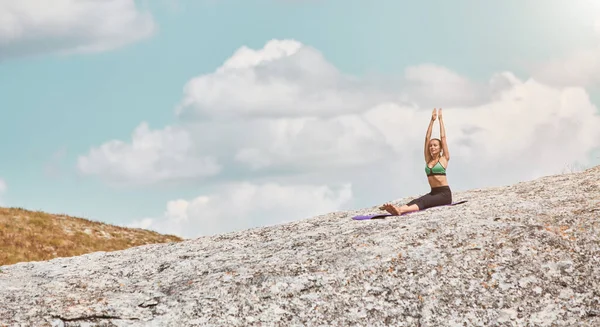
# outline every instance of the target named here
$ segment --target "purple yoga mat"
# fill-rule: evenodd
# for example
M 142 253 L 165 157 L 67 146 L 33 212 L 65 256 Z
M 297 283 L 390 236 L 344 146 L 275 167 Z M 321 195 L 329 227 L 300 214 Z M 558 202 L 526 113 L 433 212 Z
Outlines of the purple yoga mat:
M 396 216 L 389 213 L 378 213 L 380 214 L 360 215 L 356 216 L 351 219 L 356 220 L 363 220 L 376 219 L 388 217 L 392 216 Z M 453 206 L 467 202 L 467 200 L 463 200 L 461 201 L 452 203 L 447 205 L 442 205 L 445 206 Z M 423 209 L 425 210 L 421 210 L 402 214 L 401 216 L 416 212 L 427 210 L 428 209 Z M 441 207 L 442 206 L 438 206 L 436 207 Z

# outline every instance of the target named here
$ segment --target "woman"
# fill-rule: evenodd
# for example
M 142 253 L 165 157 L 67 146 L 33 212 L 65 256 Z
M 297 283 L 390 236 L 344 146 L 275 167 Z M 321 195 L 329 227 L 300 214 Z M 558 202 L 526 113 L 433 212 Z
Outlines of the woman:
M 452 203 L 452 194 L 446 178 L 446 168 L 450 159 L 442 116 L 442 109 L 440 109 L 436 115 L 436 109 L 434 108 L 426 136 L 425 141 L 424 153 L 426 165 L 425 170 L 431 190 L 431 192 L 411 201 L 400 207 L 389 204 L 385 204 L 379 208 L 388 212 L 393 215 L 397 215 Z M 436 138 L 430 139 L 434 122 L 439 115 L 440 135 L 441 140 Z

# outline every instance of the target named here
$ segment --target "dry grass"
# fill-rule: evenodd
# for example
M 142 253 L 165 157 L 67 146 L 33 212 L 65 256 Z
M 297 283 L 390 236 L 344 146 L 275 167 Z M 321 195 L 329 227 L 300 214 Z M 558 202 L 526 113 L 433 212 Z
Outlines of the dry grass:
M 0 208 L 0 266 L 21 262 L 49 260 L 54 258 L 75 256 L 98 251 L 115 251 L 146 244 L 174 242 L 182 241 L 180 237 L 169 235 L 163 235 L 152 231 L 134 228 L 127 228 L 64 215 L 54 215 L 38 211 L 30 211 L 19 208 Z

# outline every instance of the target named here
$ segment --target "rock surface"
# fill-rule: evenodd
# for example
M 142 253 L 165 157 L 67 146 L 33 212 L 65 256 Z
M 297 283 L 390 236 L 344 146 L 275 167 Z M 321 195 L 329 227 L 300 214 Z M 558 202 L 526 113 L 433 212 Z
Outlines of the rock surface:
M 21 263 L 0 268 L 0 325 L 19 326 L 437 326 L 600 326 L 600 166 L 579 173 L 551 176 L 503 187 L 455 192 L 454 199 L 469 202 L 453 207 L 434 208 L 402 217 L 363 221 L 351 220 L 354 215 L 376 212 L 375 207 L 349 212 L 337 212 L 291 223 L 175 243 L 148 245 L 115 252 L 103 252 L 42 262 Z

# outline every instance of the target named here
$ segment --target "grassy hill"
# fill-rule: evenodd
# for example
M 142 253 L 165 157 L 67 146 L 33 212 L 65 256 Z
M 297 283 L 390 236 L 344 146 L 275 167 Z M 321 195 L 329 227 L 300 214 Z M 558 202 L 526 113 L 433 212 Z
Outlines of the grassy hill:
M 134 228 L 126 228 L 80 218 L 61 215 L 50 214 L 38 211 L 30 211 L 19 208 L 0 208 L 0 266 L 21 262 L 49 260 L 54 258 L 75 256 L 98 251 L 115 251 L 146 244 L 174 242 L 182 241 L 180 237 L 169 235 L 163 235 L 152 231 Z

